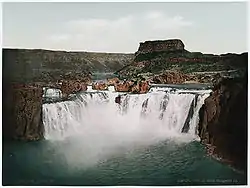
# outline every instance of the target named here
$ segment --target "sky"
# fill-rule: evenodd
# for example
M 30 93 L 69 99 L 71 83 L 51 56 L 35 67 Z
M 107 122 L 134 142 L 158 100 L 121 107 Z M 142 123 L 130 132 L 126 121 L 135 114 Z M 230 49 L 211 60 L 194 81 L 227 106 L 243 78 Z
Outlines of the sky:
M 247 2 L 214 2 L 204 3 L 200 2 L 192 3 L 172 3 L 168 2 L 154 3 L 137 3 L 133 2 L 123 3 L 106 3 L 102 2 L 96 3 L 78 2 L 74 3 L 70 2 L 50 3 L 32 3 L 11 2 L 3 3 L 2 26 L 2 45 L 6 48 L 32 48 L 73 51 L 109 52 L 132 53 L 138 51 L 139 43 L 149 40 L 164 40 L 177 38 L 182 40 L 185 45 L 185 49 L 189 51 L 218 54 L 225 53 L 241 53 L 247 51 Z

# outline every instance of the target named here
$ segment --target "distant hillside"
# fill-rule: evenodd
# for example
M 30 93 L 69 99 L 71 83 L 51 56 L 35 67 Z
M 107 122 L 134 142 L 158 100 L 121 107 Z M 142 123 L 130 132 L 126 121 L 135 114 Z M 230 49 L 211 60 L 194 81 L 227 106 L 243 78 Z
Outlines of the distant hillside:
M 122 78 L 131 78 L 136 77 L 140 74 L 146 73 L 150 73 L 157 74 L 166 71 L 178 71 L 187 74 L 192 74 L 198 72 L 228 71 L 234 70 L 238 70 L 242 71 L 247 70 L 247 63 L 248 55 L 247 53 L 237 54 L 223 54 L 219 55 L 209 54 L 204 54 L 200 52 L 190 52 L 184 49 L 184 43 L 179 39 L 171 39 L 173 40 L 153 41 L 148 41 L 141 43 L 138 50 L 135 54 L 135 59 L 131 64 L 124 67 L 115 73 Z
M 85 75 L 89 72 L 114 72 L 131 63 L 134 58 L 134 54 L 110 53 L 79 52 L 54 51 L 37 49 L 3 49 L 3 74 L 4 78 L 13 81 L 23 82 L 42 81 L 50 81 L 57 80 L 68 75 L 81 77 Z

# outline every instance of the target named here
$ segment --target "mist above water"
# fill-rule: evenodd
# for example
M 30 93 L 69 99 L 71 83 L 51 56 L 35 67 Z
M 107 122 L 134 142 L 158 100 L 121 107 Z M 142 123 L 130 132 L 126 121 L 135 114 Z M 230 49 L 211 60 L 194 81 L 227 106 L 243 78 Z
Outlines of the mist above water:
M 45 128 L 45 138 L 55 146 L 57 152 L 59 152 L 69 166 L 75 168 L 90 166 L 116 155 L 122 154 L 167 140 L 178 144 L 189 142 L 197 139 L 196 128 L 198 121 L 198 112 L 209 92 L 209 90 L 196 91 L 196 93 L 184 93 L 180 90 L 172 92 L 167 88 L 156 88 L 145 94 L 123 94 L 110 91 L 98 92 L 91 90 L 77 95 L 75 100 L 71 101 L 67 101 L 43 105 L 43 120 Z M 189 113 L 191 105 L 195 99 L 196 104 L 193 108 L 194 112 L 192 117 L 190 118 L 188 131 L 183 134 L 182 129 Z M 119 94 L 121 97 L 121 105 L 115 103 L 115 99 Z

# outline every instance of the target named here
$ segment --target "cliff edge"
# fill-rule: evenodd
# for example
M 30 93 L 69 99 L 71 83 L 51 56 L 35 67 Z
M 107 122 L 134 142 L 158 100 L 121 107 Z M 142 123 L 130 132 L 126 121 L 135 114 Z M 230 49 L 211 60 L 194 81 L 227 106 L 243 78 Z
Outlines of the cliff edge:
M 199 132 L 199 137 L 201 138 L 201 142 L 205 144 L 207 148 L 208 153 L 218 159 L 246 172 L 247 164 L 247 95 L 247 74 L 244 78 L 230 79 L 224 79 L 217 83 L 214 88 L 212 94 L 206 99 L 204 104 L 200 110 L 199 115 L 200 119 L 198 128 Z

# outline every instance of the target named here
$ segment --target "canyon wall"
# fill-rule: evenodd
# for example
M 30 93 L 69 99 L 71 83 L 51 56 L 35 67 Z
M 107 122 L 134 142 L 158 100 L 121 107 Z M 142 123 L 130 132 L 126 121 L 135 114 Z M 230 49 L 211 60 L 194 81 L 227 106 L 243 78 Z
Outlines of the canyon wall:
M 247 74 L 244 78 L 230 79 L 224 79 L 217 83 L 214 88 L 212 93 L 206 100 L 200 111 L 200 120 L 198 130 L 199 128 L 199 134 L 202 143 L 206 144 L 208 153 L 217 158 L 239 169 L 246 171 L 247 163 L 247 101 Z
M 2 107 L 3 111 L 3 138 L 6 139 L 34 140 L 38 140 L 43 138 L 43 131 L 44 131 L 42 123 L 42 87 L 35 87 L 31 85 L 16 84 L 14 85 L 4 85 L 3 90 L 3 103 Z
M 237 54 L 222 54 L 218 55 L 210 54 L 204 54 L 200 52 L 191 52 L 187 51 L 184 47 L 184 43 L 179 39 L 170 39 L 172 40 L 158 41 L 148 41 L 141 43 L 135 55 L 134 61 L 130 64 L 124 67 L 116 72 L 117 76 L 122 79 L 127 79 L 138 78 L 138 75 L 152 73 L 156 75 L 160 74 L 166 71 L 174 71 L 193 76 L 197 77 L 196 81 L 197 79 L 200 83 L 207 82 L 212 83 L 215 73 L 221 77 L 225 77 L 225 72 L 227 73 L 226 77 L 232 77 L 243 76 L 247 69 L 247 63 L 248 55 L 247 53 Z M 202 78 L 207 77 L 206 80 Z
M 73 77 L 73 79 L 77 79 L 83 77 L 88 74 L 94 72 L 113 72 L 132 62 L 134 55 L 132 54 L 104 53 L 80 52 L 53 51 L 36 49 L 32 50 L 28 49 L 3 49 L 3 67 L 4 79 L 13 81 L 26 83 L 27 82 L 36 82 L 41 81 L 46 82 L 59 80 L 65 77 Z

